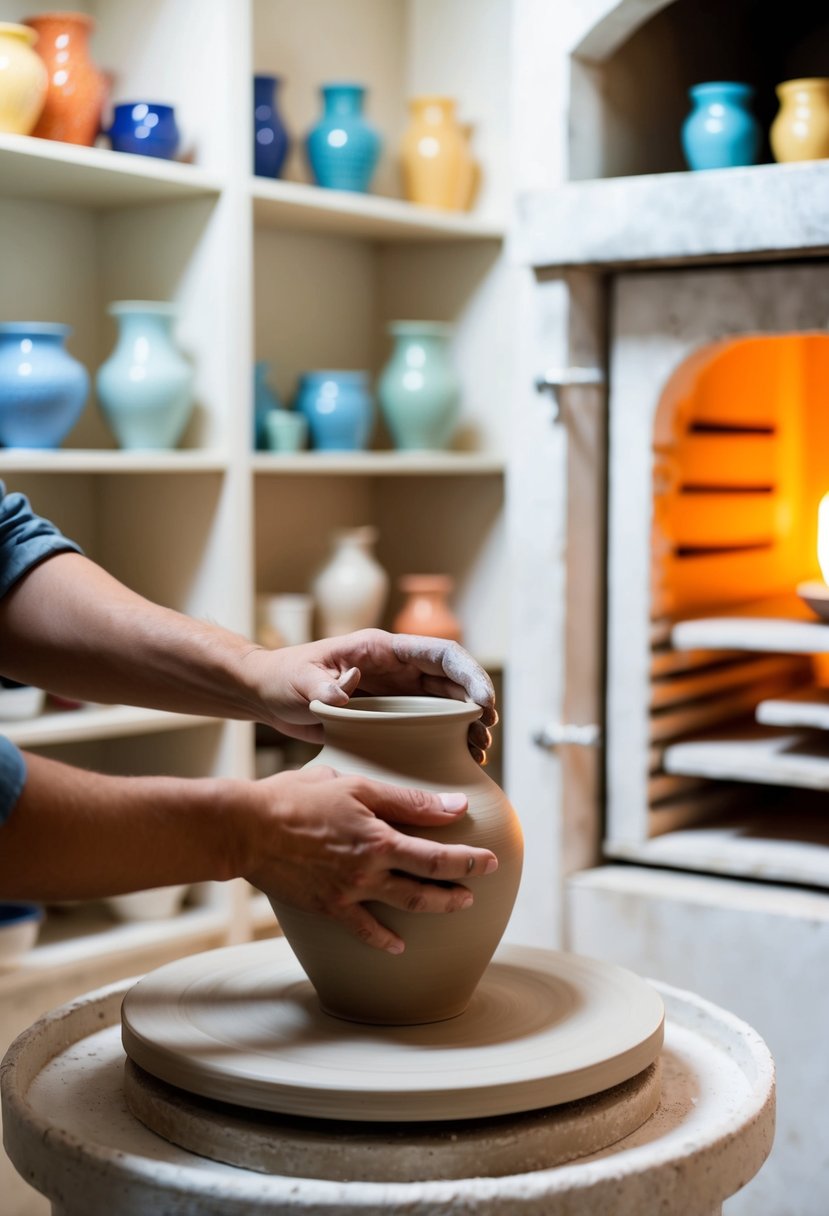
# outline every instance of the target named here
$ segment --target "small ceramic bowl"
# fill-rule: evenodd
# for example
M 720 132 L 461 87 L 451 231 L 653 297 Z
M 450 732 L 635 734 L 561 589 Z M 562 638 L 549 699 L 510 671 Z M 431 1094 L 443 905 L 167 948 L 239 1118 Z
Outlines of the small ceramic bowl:
M 0 721 L 14 721 L 33 718 L 42 712 L 45 699 L 45 692 L 41 689 L 32 686 L 12 684 L 6 681 L 9 686 L 0 686 Z
M 135 892 L 107 898 L 105 902 L 115 918 L 121 921 L 161 920 L 172 917 L 179 911 L 187 889 L 186 884 Z
M 0 968 L 14 967 L 20 960 L 34 945 L 37 939 L 43 917 L 42 908 L 36 904 L 20 902 L 0 902 Z

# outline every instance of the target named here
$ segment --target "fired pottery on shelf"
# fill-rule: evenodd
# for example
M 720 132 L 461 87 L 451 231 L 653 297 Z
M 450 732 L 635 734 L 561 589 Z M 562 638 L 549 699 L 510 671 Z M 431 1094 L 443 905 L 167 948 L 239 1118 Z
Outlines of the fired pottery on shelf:
M 295 409 L 281 408 L 267 414 L 264 419 L 264 426 L 267 449 L 274 452 L 285 453 L 295 453 L 303 451 L 308 446 L 308 422 L 306 417 Z
M 0 721 L 13 721 L 30 719 L 37 716 L 43 711 L 46 695 L 44 690 L 30 685 L 22 684 L 4 677 L 0 677 Z
M 373 526 L 339 529 L 333 534 L 330 558 L 315 577 L 311 587 L 318 614 L 318 633 L 320 637 L 332 637 L 379 625 L 388 594 L 389 577 L 374 555 L 378 534 Z
M 181 438 L 193 409 L 193 369 L 174 344 L 172 329 L 177 310 L 173 303 L 149 301 L 119 301 L 110 305 L 108 311 L 118 320 L 119 332 L 117 342 L 112 354 L 98 370 L 96 384 L 101 409 L 120 446 L 126 449 L 170 449 L 175 447 Z
M 465 210 L 470 204 L 475 184 L 476 169 L 468 144 L 468 129 L 461 126 L 457 120 L 455 100 L 447 97 L 425 96 L 410 100 L 411 119 L 401 147 L 404 193 L 409 201 L 446 210 Z
M 268 360 L 257 360 L 254 365 L 254 446 L 256 450 L 266 450 L 269 446 L 266 424 L 267 416 L 272 412 L 281 408 L 281 402 L 276 392 L 269 382 L 270 364 Z
M 85 13 L 60 11 L 26 18 L 25 24 L 33 28 L 38 36 L 36 50 L 45 63 L 48 74 L 48 86 L 44 108 L 33 131 L 34 136 L 82 145 L 91 146 L 99 133 L 101 115 L 108 91 L 107 77 L 94 64 L 90 55 L 89 40 L 94 27 L 94 21 Z
M 757 162 L 761 141 L 761 128 L 751 109 L 755 89 L 746 84 L 737 82 L 705 82 L 694 86 L 688 91 L 693 107 L 682 127 L 681 135 L 684 154 L 690 170 L 701 170 L 751 165 Z
M 296 409 L 307 419 L 312 449 L 323 451 L 364 451 L 370 439 L 374 421 L 374 404 L 369 385 L 369 374 L 363 371 L 322 370 L 304 374 L 300 379 L 296 400 Z
M 300 645 L 311 641 L 314 603 L 312 596 L 300 593 L 284 593 L 280 594 L 261 594 L 256 596 L 256 608 L 257 616 L 256 635 L 258 643 L 271 649 L 284 646 Z
M 396 448 L 406 450 L 444 449 L 449 446 L 457 421 L 460 404 L 460 385 L 449 356 L 450 326 L 440 322 L 399 321 L 389 324 L 389 332 L 394 336 L 394 348 L 378 382 L 378 394 L 382 412 L 390 431 Z
M 466 1008 L 504 932 L 519 887 L 524 845 L 518 817 L 503 792 L 471 757 L 467 744 L 468 725 L 481 716 L 480 707 L 466 702 L 431 697 L 369 697 L 352 700 L 346 707 L 332 707 L 313 700 L 311 709 L 324 725 L 325 743 L 319 755 L 306 766 L 329 765 L 340 772 L 357 774 L 399 786 L 435 791 L 463 791 L 470 805 L 463 818 L 444 829 L 399 827 L 406 834 L 492 850 L 500 864 L 495 874 L 463 882 L 475 894 L 472 908 L 452 914 L 418 914 L 375 903 L 367 905 L 376 917 L 405 941 L 405 951 L 398 957 L 363 944 L 332 918 L 286 905 L 273 896 L 271 903 L 281 928 L 315 989 L 324 1011 L 347 1020 L 390 1025 L 436 1022 L 458 1016 Z
M 461 624 L 450 608 L 447 601 L 454 585 L 453 580 L 447 575 L 407 575 L 398 579 L 398 585 L 407 598 L 394 620 L 393 628 L 396 633 L 407 633 L 458 641 L 462 640 Z
M 170 105 L 140 101 L 119 104 L 114 107 L 112 124 L 106 132 L 114 151 L 148 156 L 163 159 L 174 159 L 180 145 L 180 132 L 176 121 L 174 108 Z
M 41 322 L 0 323 L 0 445 L 21 448 L 57 448 L 80 417 L 89 390 L 89 376 L 83 365 L 67 352 L 64 344 L 71 330 L 67 325 Z
M 770 130 L 770 142 L 775 159 L 779 162 L 805 161 L 829 158 L 829 78 L 804 78 L 784 82 L 777 86 L 776 93 L 781 104 Z
M 37 38 L 36 32 L 26 25 L 0 22 L 0 132 L 27 135 L 33 130 L 44 106 L 48 84 L 48 73 L 42 59 L 33 48 Z
M 336 83 L 322 86 L 321 91 L 324 104 L 323 116 L 307 137 L 306 148 L 309 164 L 316 184 L 322 187 L 363 193 L 368 191 L 380 156 L 381 138 L 363 115 L 366 88 L 357 84 Z
M 275 179 L 280 177 L 289 147 L 289 137 L 279 112 L 276 97 L 281 82 L 278 76 L 258 73 L 254 78 L 254 175 Z
M 117 896 L 108 897 L 104 902 L 115 918 L 125 922 L 167 919 L 177 914 L 180 909 L 188 888 L 186 884 L 133 892 Z
M 0 969 L 15 966 L 20 960 L 36 943 L 43 918 L 43 909 L 37 904 L 13 901 L 0 902 Z

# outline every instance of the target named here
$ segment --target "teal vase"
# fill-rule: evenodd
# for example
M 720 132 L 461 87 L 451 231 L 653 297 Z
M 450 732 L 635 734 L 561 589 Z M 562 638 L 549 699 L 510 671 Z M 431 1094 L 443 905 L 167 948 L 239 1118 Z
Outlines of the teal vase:
M 193 368 L 176 347 L 172 330 L 177 308 L 169 302 L 120 301 L 112 304 L 107 311 L 118 320 L 119 332 L 115 349 L 96 374 L 96 387 L 100 407 L 120 447 L 127 449 L 171 449 L 177 447 L 193 409 Z
M 267 381 L 270 371 L 270 363 L 265 360 L 258 360 L 254 366 L 254 446 L 256 450 L 268 450 L 270 446 L 269 440 L 268 417 L 273 411 L 281 408 L 282 404 L 276 393 Z
M 321 187 L 356 192 L 367 192 L 379 158 L 381 147 L 380 137 L 362 115 L 366 88 L 355 84 L 329 84 L 320 88 L 325 103 L 323 116 L 307 137 L 306 148 L 309 164 L 316 184 Z
M 457 423 L 460 401 L 459 383 L 449 355 L 450 326 L 436 322 L 399 321 L 391 324 L 388 331 L 394 336 L 394 350 L 378 382 L 378 393 L 382 412 L 396 448 L 405 450 L 444 449 L 449 445 Z
M 685 157 L 691 171 L 746 166 L 755 164 L 758 158 L 761 142 L 761 127 L 750 109 L 754 91 L 749 85 L 738 82 L 715 81 L 697 84 L 689 90 L 693 108 L 682 125 L 681 138 Z

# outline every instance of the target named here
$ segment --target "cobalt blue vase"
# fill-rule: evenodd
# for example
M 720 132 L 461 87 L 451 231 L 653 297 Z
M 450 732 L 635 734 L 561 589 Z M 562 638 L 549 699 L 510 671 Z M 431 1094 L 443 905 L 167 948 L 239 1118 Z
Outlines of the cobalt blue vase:
M 354 84 L 329 84 L 321 88 L 324 104 L 323 117 L 307 136 L 306 149 L 311 170 L 317 185 L 327 188 L 356 192 L 368 191 L 381 152 L 381 141 L 379 136 L 363 116 L 365 87 Z
M 296 408 L 307 418 L 312 448 L 321 451 L 354 451 L 365 450 L 370 438 L 374 420 L 374 404 L 369 388 L 369 373 L 361 371 L 324 370 L 305 374 L 300 379 Z
M 692 86 L 688 93 L 694 105 L 683 125 L 681 135 L 684 154 L 690 169 L 699 170 L 745 166 L 755 164 L 759 154 L 761 138 L 760 126 L 750 109 L 754 91 L 750 85 L 736 82 L 707 82 Z
M 258 176 L 278 178 L 282 170 L 289 147 L 289 138 L 277 108 L 276 93 L 280 84 L 280 78 L 272 75 L 261 74 L 254 77 L 254 173 Z
M 72 329 L 64 324 L 29 322 L 0 324 L 0 444 L 6 447 L 47 449 L 58 447 L 80 416 L 88 393 L 89 377 L 85 367 L 66 351 L 64 344 Z
M 113 122 L 106 134 L 110 140 L 113 150 L 163 159 L 174 159 L 179 146 L 180 134 L 177 126 L 173 107 L 169 105 L 143 102 L 116 104 L 113 113 Z

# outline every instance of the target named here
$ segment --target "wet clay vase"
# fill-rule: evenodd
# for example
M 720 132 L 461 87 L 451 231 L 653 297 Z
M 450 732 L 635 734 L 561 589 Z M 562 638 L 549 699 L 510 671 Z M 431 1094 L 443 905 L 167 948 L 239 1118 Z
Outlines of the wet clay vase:
M 380 624 L 389 586 L 388 576 L 374 555 L 373 550 L 378 538 L 377 530 L 370 526 L 337 530 L 333 535 L 331 556 L 313 580 L 311 589 L 316 603 L 320 637 L 340 636 L 360 629 L 375 627 Z
M 324 765 L 384 782 L 437 792 L 462 791 L 468 797 L 469 809 L 459 821 L 443 829 L 399 827 L 407 834 L 492 850 L 500 864 L 495 874 L 465 880 L 475 899 L 470 909 L 450 914 L 419 914 L 370 903 L 370 912 L 405 941 L 405 951 L 397 956 L 368 946 L 349 934 L 338 922 L 317 913 L 301 911 L 271 900 L 277 919 L 326 1012 L 351 1021 L 390 1025 L 425 1023 L 453 1018 L 465 1010 L 505 930 L 519 886 L 523 854 L 522 835 L 518 818 L 503 792 L 472 759 L 467 747 L 468 725 L 480 716 L 480 707 L 464 702 L 428 697 L 375 697 L 357 699 L 340 709 L 314 701 L 310 707 L 324 725 L 325 745 L 310 766 Z
M 89 50 L 89 38 L 95 24 L 87 14 L 71 12 L 54 12 L 28 18 L 25 23 L 36 31 L 38 38 L 36 49 L 46 66 L 48 74 L 48 86 L 44 108 L 32 134 L 38 137 L 91 147 L 99 133 L 101 114 L 108 91 L 108 79 L 93 63 Z
M 34 30 L 22 24 L 0 23 L 0 132 L 27 135 L 33 130 L 44 106 L 48 84 L 48 76 L 44 63 L 33 48 L 38 36 Z
M 460 642 L 462 638 L 461 624 L 448 605 L 447 600 L 453 588 L 453 580 L 447 575 L 409 575 L 401 577 L 398 585 L 407 597 L 393 624 L 394 632 L 441 638 Z
M 309 163 L 316 184 L 320 187 L 366 193 L 369 189 L 381 151 L 381 138 L 362 114 L 366 90 L 363 86 L 354 84 L 329 84 L 321 88 L 324 105 L 323 116 L 307 137 L 306 150 Z
M 788 81 L 780 84 L 776 90 L 781 105 L 770 130 L 770 143 L 776 161 L 781 162 L 805 161 L 829 158 L 829 78 L 807 78 Z
M 280 84 L 279 77 L 263 74 L 254 76 L 254 175 L 275 179 L 280 177 L 289 147 L 289 137 L 277 107 L 276 95 Z
M 681 135 L 684 154 L 691 171 L 752 165 L 757 162 L 761 141 L 761 127 L 750 109 L 754 91 L 749 85 L 737 82 L 705 82 L 693 86 L 689 91 L 693 108 L 683 124 Z
M 48 449 L 58 447 L 80 417 L 89 390 L 89 377 L 85 367 L 65 349 L 65 341 L 72 331 L 67 325 L 41 322 L 0 324 L 0 444 L 7 447 Z
M 401 161 L 405 196 L 411 202 L 447 210 L 465 210 L 470 203 L 475 169 L 468 144 L 467 134 L 457 121 L 455 101 L 449 97 L 416 97 L 410 102 L 411 120 L 401 146 Z
M 460 386 L 449 356 L 450 326 L 436 322 L 399 321 L 390 324 L 389 329 L 395 342 L 391 357 L 383 370 L 378 383 L 378 392 L 382 413 L 396 448 L 403 450 L 439 450 L 448 447 L 456 426 L 460 405 Z

